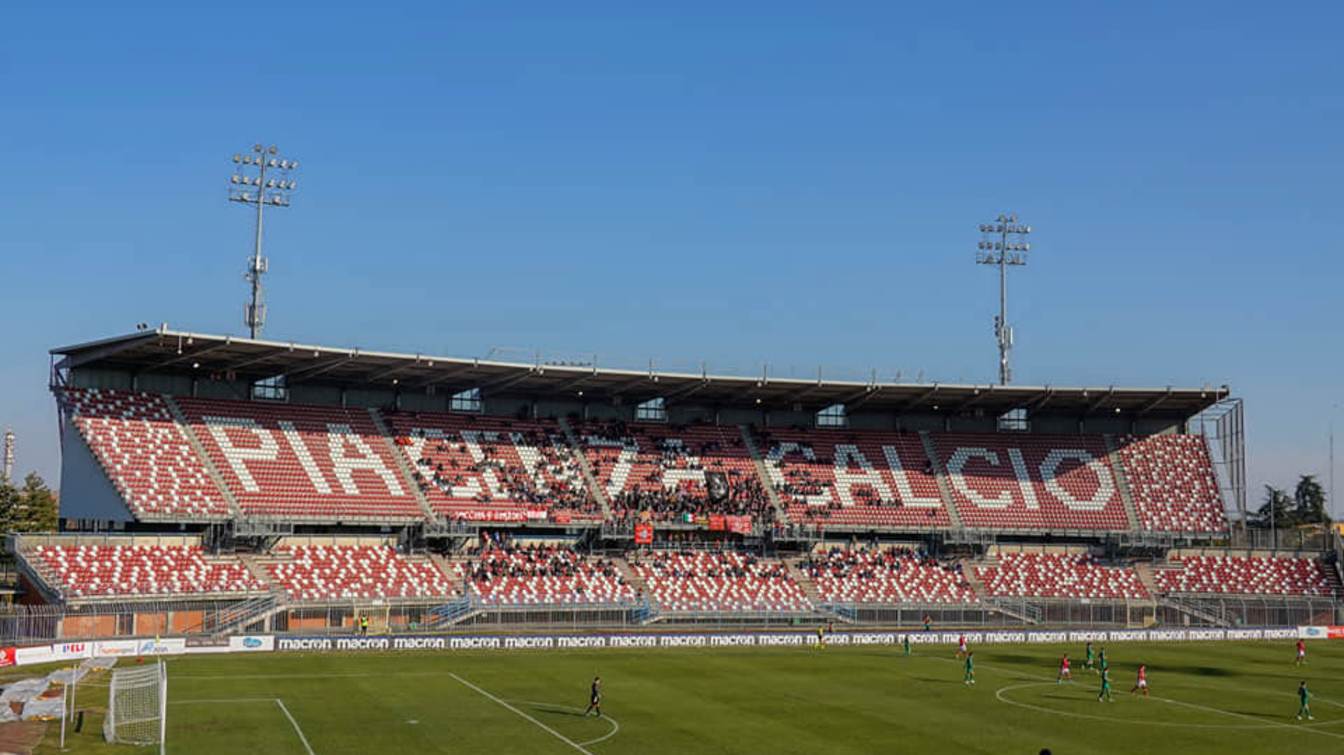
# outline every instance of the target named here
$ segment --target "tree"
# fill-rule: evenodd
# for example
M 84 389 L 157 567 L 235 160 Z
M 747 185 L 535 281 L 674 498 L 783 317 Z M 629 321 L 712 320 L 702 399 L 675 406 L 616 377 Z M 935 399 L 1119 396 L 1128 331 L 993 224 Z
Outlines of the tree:
M 1329 518 L 1326 507 L 1326 493 L 1314 475 L 1302 475 L 1297 484 L 1294 491 L 1294 500 L 1297 517 L 1300 523 L 1329 524 Z
M 19 491 L 6 479 L 0 477 L 0 532 L 7 532 L 12 531 L 16 514 L 19 508 Z
M 56 497 L 40 476 L 34 472 L 27 474 L 22 487 L 17 492 L 17 503 L 11 523 L 11 530 L 21 532 L 55 532 L 58 525 L 58 515 Z
M 1295 506 L 1294 499 L 1281 489 L 1266 484 L 1265 489 L 1264 502 L 1255 513 L 1251 525 L 1267 529 L 1273 526 L 1278 529 L 1295 525 Z

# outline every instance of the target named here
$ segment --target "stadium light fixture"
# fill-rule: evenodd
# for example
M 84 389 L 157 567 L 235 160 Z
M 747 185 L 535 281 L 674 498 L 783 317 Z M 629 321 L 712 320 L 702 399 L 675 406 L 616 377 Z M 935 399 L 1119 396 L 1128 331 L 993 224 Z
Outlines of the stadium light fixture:
M 1020 223 L 1018 217 L 1012 213 L 999 214 L 993 223 L 979 224 L 979 230 L 983 237 L 977 245 L 976 263 L 986 265 L 993 265 L 999 267 L 999 313 L 994 320 L 994 332 L 999 352 L 999 382 L 1005 386 L 1012 381 L 1012 373 L 1010 359 L 1014 339 L 1012 327 L 1007 323 L 1007 267 L 1012 266 L 1025 266 L 1031 247 L 1024 239 L 1032 230 L 1030 226 Z
M 263 211 L 265 207 L 290 207 L 290 194 L 297 186 L 290 173 L 298 168 L 298 161 L 280 157 L 277 146 L 266 147 L 258 143 L 253 145 L 250 154 L 233 154 L 232 162 L 240 167 L 230 176 L 229 201 L 256 206 L 254 251 L 244 275 L 251 288 L 251 298 L 245 309 L 245 323 L 253 339 L 258 337 L 265 323 L 266 308 L 263 300 L 262 277 L 268 270 L 268 260 L 262 256 L 263 230 Z M 256 191 L 246 190 L 240 187 L 254 187 Z

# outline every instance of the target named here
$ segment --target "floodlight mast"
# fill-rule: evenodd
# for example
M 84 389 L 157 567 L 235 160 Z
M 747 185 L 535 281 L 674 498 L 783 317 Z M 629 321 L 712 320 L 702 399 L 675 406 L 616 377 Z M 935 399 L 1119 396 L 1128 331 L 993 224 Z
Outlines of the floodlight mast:
M 978 245 L 976 260 L 978 264 L 993 265 L 999 267 L 999 314 L 995 317 L 994 329 L 999 355 L 999 383 L 1007 386 L 1012 380 L 1011 355 L 1014 340 L 1013 331 L 1007 320 L 1007 267 L 1012 266 L 1025 266 L 1030 246 L 1024 239 L 1031 231 L 1030 226 L 1020 224 L 1016 215 L 1012 213 L 999 214 L 994 223 L 979 225 L 982 238 Z
M 250 154 L 236 154 L 232 157 L 237 172 L 230 178 L 229 201 L 256 206 L 254 253 L 250 260 L 244 276 L 251 286 L 251 299 L 245 310 L 245 323 L 253 339 L 258 337 L 265 323 L 266 310 L 263 298 L 262 275 L 268 271 L 268 261 L 262 254 L 264 208 L 268 205 L 275 207 L 287 207 L 291 204 L 290 196 L 296 185 L 290 177 L 292 171 L 298 169 L 298 162 L 281 157 L 276 146 L 264 147 L 259 142 L 252 147 Z M 281 178 L 267 177 L 268 172 L 278 172 Z

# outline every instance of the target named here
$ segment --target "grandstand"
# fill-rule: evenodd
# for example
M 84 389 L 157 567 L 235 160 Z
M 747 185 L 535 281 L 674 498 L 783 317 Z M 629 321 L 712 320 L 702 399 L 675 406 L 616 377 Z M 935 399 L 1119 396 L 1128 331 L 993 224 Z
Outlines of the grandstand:
M 766 625 L 804 620 L 903 624 L 924 618 L 989 625 L 1302 623 L 1341 610 L 1339 537 L 1300 540 L 1291 551 L 1247 541 L 1240 405 L 1227 388 L 1087 388 L 868 383 L 632 371 L 407 355 L 178 332 L 164 328 L 55 349 L 52 387 L 62 432 L 62 535 L 13 538 L 28 605 L 57 619 L 37 630 L 60 636 L 132 632 L 150 625 L 217 633 L 258 627 L 273 631 L 346 631 L 371 614 L 381 626 L 413 629 L 557 622 L 597 626 L 706 621 Z

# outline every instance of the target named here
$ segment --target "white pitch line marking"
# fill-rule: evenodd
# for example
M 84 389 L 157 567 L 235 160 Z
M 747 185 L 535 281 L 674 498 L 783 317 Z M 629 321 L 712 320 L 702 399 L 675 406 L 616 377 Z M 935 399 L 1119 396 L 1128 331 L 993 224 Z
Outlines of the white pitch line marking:
M 527 720 L 585 755 L 594 755 L 582 745 L 570 739 L 544 723 L 496 696 L 468 681 L 454 673 L 449 673 L 450 676 L 462 684 Z
M 280 698 L 274 698 L 274 701 L 279 707 L 290 722 L 303 745 L 308 755 L 315 755 L 314 751 L 296 720 Z
M 1274 727 L 1305 731 L 1335 738 L 1344 739 L 1344 735 L 1312 728 L 1312 725 L 1295 725 L 1284 722 L 1262 719 L 1252 716 L 1222 709 L 1155 696 L 1152 699 L 1174 704 L 1254 721 L 1258 723 L 1260 727 L 1237 727 L 1227 726 L 1218 728 L 1265 728 Z M 1025 678 L 1038 679 L 1048 679 L 1038 674 L 1026 673 L 981 663 L 980 665 Z M 996 692 L 996 698 L 1003 702 L 1024 707 L 1036 707 L 1014 701 L 1009 701 L 1000 696 L 999 692 L 1009 689 L 1006 687 Z M 1082 717 L 1097 718 L 1097 717 L 1043 708 L 1037 709 Z M 924 656 L 939 660 L 958 663 L 955 659 L 942 658 L 935 656 Z M 1106 718 L 1111 721 L 1122 721 L 1123 719 Z M 1022 687 L 1031 685 L 1017 685 Z
M 619 733 L 620 729 L 619 722 L 609 716 L 604 714 L 599 717 L 608 723 L 612 726 L 612 730 L 600 737 L 579 743 L 580 745 L 585 746 L 596 744 L 609 739 Z M 577 713 L 583 713 L 583 710 L 575 707 L 556 704 L 533 701 L 517 701 L 523 704 L 546 708 L 565 710 Z
M 272 702 L 275 698 L 220 698 L 216 699 L 199 699 L 171 700 L 167 703 L 171 705 L 184 704 L 227 704 L 257 702 Z

